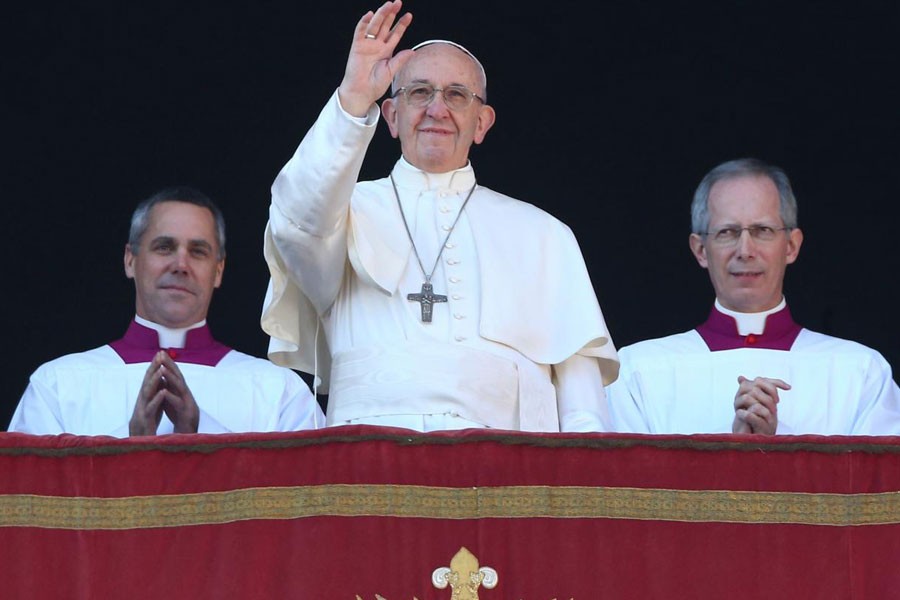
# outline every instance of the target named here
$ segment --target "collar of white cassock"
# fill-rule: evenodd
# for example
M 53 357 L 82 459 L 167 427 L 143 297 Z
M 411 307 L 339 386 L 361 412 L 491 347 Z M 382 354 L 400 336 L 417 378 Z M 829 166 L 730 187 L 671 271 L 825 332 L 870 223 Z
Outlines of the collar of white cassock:
M 440 190 L 444 189 L 459 193 L 470 190 L 475 181 L 474 171 L 469 161 L 463 168 L 443 173 L 432 173 L 426 172 L 414 166 L 401 156 L 391 173 L 398 186 L 420 190 Z

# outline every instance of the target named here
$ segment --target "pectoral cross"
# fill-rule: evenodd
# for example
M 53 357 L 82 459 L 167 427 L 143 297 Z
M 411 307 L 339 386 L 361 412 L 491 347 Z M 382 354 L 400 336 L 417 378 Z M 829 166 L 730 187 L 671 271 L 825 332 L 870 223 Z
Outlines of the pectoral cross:
M 447 296 L 433 293 L 433 288 L 432 284 L 426 281 L 422 286 L 420 293 L 410 293 L 407 297 L 409 301 L 415 301 L 420 303 L 421 309 L 421 318 L 423 322 L 432 322 L 433 306 L 434 302 L 447 302 Z

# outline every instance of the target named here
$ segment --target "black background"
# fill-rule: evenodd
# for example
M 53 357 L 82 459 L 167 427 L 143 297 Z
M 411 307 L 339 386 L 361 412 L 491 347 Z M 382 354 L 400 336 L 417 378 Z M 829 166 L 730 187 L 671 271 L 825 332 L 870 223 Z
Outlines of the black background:
M 539 205 L 569 224 L 578 236 L 616 346 L 688 329 L 703 320 L 714 298 L 706 275 L 688 251 L 690 197 L 703 174 L 721 161 L 752 155 L 784 167 L 794 183 L 805 240 L 798 262 L 789 268 L 785 291 L 796 318 L 809 328 L 872 345 L 900 369 L 898 330 L 898 156 L 900 20 L 894 3 L 626 2 L 564 2 L 542 3 L 409 0 L 404 7 L 415 15 L 401 48 L 429 38 L 451 38 L 470 48 L 484 63 L 498 123 L 471 156 L 481 184 Z M 3 237 L 8 249 L 2 294 L 6 343 L 0 423 L 6 424 L 32 370 L 54 356 L 98 346 L 122 335 L 133 313 L 133 285 L 123 275 L 122 256 L 131 210 L 139 200 L 165 185 L 194 184 L 220 202 L 228 223 L 228 267 L 208 318 L 218 339 L 262 357 L 268 343 L 258 321 L 268 276 L 261 249 L 271 182 L 341 78 L 354 25 L 373 4 L 336 0 L 319 4 L 303 2 L 29 4 L 7 8 L 3 38 Z M 398 146 L 381 124 L 361 174 L 367 178 L 384 176 L 398 156 Z

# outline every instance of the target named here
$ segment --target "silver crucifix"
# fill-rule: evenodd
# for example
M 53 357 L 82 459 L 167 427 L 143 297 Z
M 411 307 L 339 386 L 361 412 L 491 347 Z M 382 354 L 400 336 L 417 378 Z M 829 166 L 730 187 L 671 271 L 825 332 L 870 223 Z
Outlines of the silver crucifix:
M 421 309 L 421 318 L 423 322 L 432 322 L 433 306 L 434 302 L 447 302 L 447 295 L 433 294 L 433 288 L 432 284 L 426 281 L 422 286 L 420 293 L 410 293 L 407 297 L 409 301 L 415 301 L 420 303 Z

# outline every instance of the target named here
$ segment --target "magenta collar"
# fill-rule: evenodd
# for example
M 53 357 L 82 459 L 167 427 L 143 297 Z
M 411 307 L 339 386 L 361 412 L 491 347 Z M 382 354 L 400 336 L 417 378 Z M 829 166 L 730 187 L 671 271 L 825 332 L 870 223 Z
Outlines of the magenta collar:
M 767 315 L 763 334 L 739 335 L 736 320 L 732 317 L 720 312 L 714 306 L 706 322 L 696 328 L 699 333 L 711 351 L 731 350 L 741 348 L 753 348 L 788 351 L 803 327 L 795 323 L 787 306 L 783 310 Z
M 215 366 L 231 349 L 213 338 L 207 325 L 187 331 L 184 348 L 172 348 L 166 349 L 171 357 L 178 362 L 197 364 L 208 366 Z M 158 333 L 154 330 L 139 324 L 133 320 L 123 338 L 109 344 L 126 364 L 149 362 L 160 349 Z

